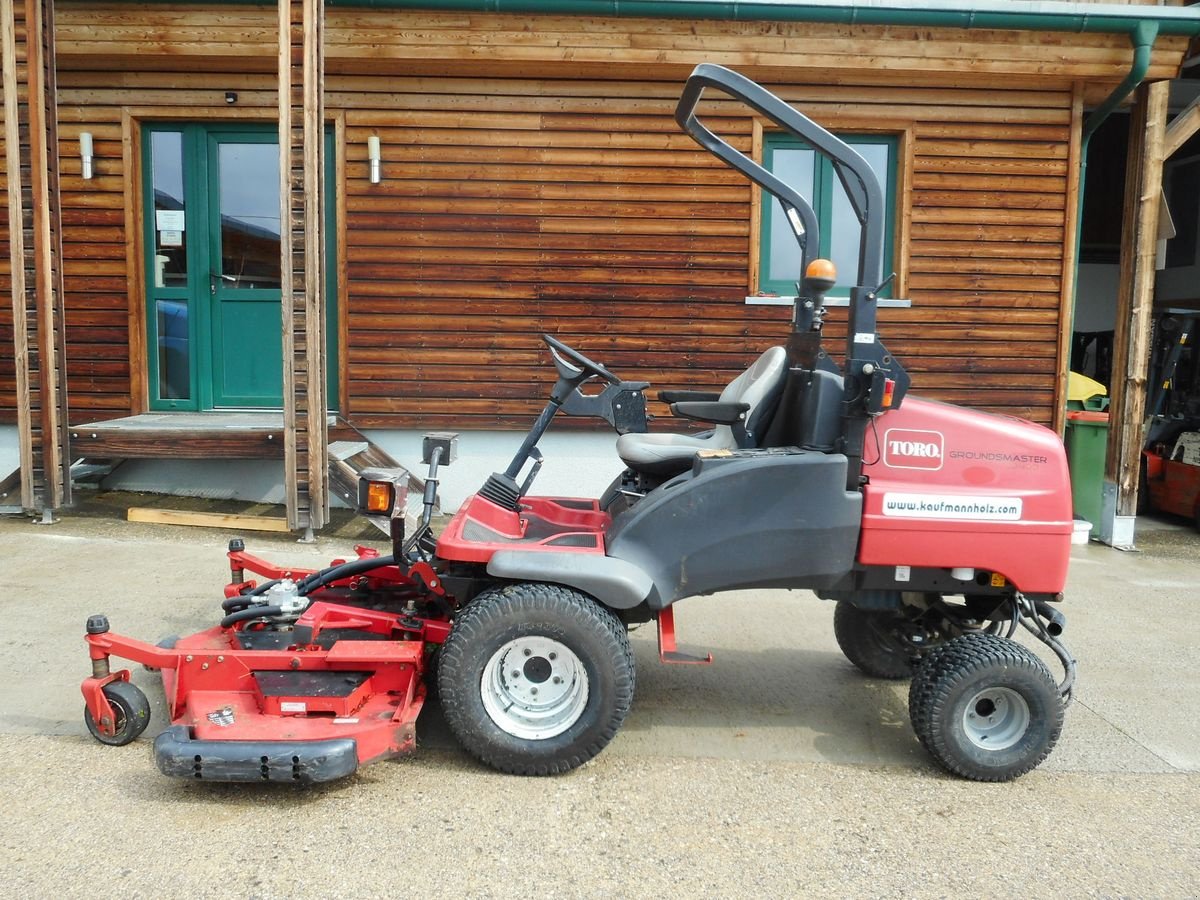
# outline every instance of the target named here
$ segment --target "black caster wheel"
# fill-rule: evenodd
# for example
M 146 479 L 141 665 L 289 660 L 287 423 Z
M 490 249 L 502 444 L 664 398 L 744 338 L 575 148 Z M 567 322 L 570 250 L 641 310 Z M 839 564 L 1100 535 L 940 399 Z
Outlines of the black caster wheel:
M 114 746 L 122 746 L 130 743 L 144 732 L 150 721 L 150 705 L 144 693 L 131 683 L 124 681 L 114 681 L 104 686 L 103 693 L 112 706 L 116 718 L 114 734 L 106 734 L 101 732 L 89 709 L 85 706 L 84 719 L 89 731 L 96 740 L 104 744 Z

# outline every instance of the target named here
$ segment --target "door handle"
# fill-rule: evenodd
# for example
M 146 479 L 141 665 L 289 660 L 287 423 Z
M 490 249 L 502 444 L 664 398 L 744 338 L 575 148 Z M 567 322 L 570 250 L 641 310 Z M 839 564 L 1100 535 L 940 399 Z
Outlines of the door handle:
M 214 280 L 219 280 L 231 283 L 236 283 L 241 280 L 236 276 L 229 275 L 210 272 L 210 278 Z

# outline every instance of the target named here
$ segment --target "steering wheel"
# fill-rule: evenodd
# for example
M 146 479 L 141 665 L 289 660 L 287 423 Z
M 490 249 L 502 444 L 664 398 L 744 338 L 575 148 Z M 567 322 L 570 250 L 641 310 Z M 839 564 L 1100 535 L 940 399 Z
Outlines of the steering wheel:
M 555 338 L 547 334 L 542 334 L 543 339 L 549 348 L 560 376 L 569 381 L 581 382 L 592 377 L 598 377 L 614 385 L 621 384 L 621 379 L 603 366 L 597 363 Z

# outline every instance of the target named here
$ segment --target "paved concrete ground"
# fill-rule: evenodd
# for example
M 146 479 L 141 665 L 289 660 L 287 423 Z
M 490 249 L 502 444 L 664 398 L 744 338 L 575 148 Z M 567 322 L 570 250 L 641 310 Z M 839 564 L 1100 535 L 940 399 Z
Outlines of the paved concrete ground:
M 1199 896 L 1200 888 L 1200 717 L 1196 716 L 1200 535 L 1165 522 L 1139 530 L 1140 553 L 1122 553 L 1094 545 L 1075 549 L 1067 605 L 1069 645 L 1080 661 L 1080 685 L 1059 746 L 1042 768 L 1009 785 L 980 785 L 947 777 L 933 767 L 910 732 L 904 686 L 862 678 L 841 656 L 831 634 L 832 607 L 803 592 L 748 592 L 687 601 L 676 614 L 683 645 L 715 653 L 711 668 L 659 666 L 650 626 L 634 632 L 639 682 L 634 709 L 617 739 L 597 760 L 564 778 L 523 780 L 482 770 L 457 749 L 434 708 L 422 714 L 417 755 L 372 766 L 343 783 L 307 790 L 175 782 L 156 774 L 149 742 L 163 723 L 161 692 L 146 672 L 134 676 L 156 704 L 156 720 L 138 743 L 121 749 L 99 746 L 83 731 L 78 685 L 88 669 L 81 628 L 88 613 L 106 612 L 117 630 L 152 639 L 212 625 L 227 571 L 220 531 L 134 525 L 83 516 L 48 527 L 0 519 L 0 567 L 6 576 L 0 660 L 0 871 L 11 896 L 76 896 L 101 891 L 129 896 L 512 896 L 787 895 L 858 896 Z M 261 554 L 312 566 L 349 551 L 352 539 L 324 537 L 316 548 L 265 535 L 247 540 Z

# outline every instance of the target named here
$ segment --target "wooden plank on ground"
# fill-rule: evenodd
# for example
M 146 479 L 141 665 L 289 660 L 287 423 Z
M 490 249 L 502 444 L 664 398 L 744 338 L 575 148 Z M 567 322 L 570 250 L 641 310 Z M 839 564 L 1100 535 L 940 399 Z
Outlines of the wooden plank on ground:
M 154 508 L 131 507 L 127 511 L 127 521 L 144 523 L 216 528 L 235 528 L 241 530 L 288 533 L 290 529 L 285 519 L 272 517 L 238 514 L 229 514 Z

